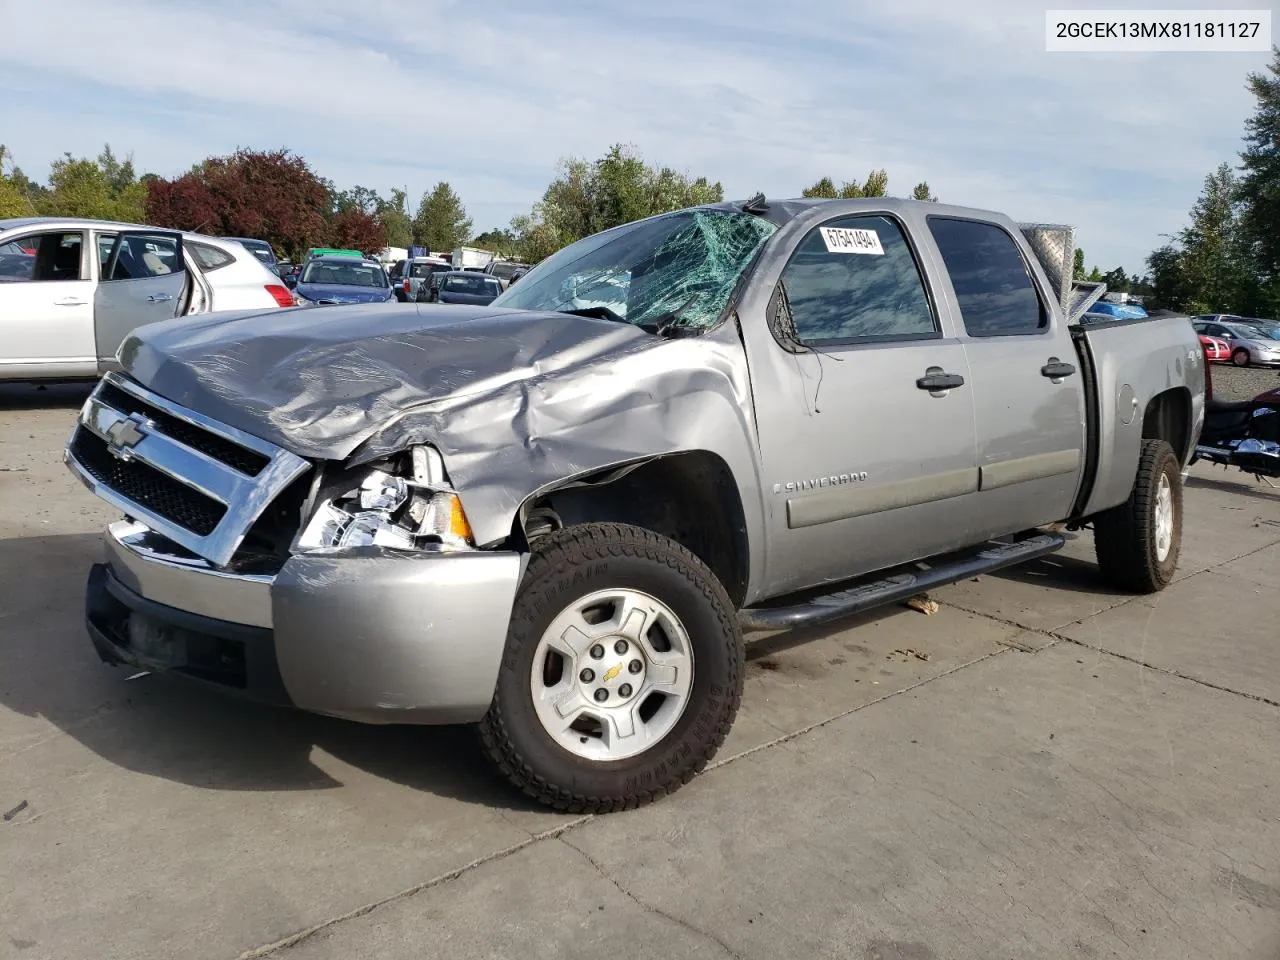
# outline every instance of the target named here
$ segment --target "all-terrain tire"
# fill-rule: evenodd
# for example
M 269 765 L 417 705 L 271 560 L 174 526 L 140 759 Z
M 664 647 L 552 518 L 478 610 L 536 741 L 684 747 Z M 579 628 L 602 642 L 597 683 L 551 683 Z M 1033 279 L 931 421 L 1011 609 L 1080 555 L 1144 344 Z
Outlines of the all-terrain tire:
M 636 807 L 675 791 L 702 770 L 723 742 L 737 713 L 743 688 L 744 648 L 734 609 L 721 583 L 702 561 L 676 542 L 644 529 L 623 524 L 595 523 L 569 527 L 538 539 L 516 597 L 494 699 L 479 728 L 485 752 L 512 783 L 540 803 L 569 812 L 606 812 Z M 686 707 L 669 732 L 646 751 L 625 759 L 597 761 L 573 754 L 553 739 L 536 715 L 530 683 L 535 654 L 544 632 L 567 607 L 597 591 L 620 588 L 642 591 L 661 602 L 678 617 L 687 634 L 693 658 L 693 680 Z
M 1143 440 L 1134 487 L 1127 501 L 1094 517 L 1095 553 L 1102 577 L 1110 585 L 1128 592 L 1143 594 L 1158 592 L 1170 583 L 1176 570 L 1181 545 L 1183 492 L 1178 460 L 1169 444 L 1162 440 Z M 1157 509 L 1163 477 L 1168 484 L 1172 513 L 1172 539 L 1162 559 L 1158 547 Z

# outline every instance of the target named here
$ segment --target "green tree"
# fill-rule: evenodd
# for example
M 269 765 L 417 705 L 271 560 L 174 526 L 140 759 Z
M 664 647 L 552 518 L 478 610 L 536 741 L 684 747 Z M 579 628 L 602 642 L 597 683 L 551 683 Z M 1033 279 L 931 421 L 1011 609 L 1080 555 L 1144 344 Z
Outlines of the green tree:
M 375 213 L 387 231 L 387 246 L 406 248 L 413 242 L 413 221 L 407 209 L 407 190 L 392 188 L 390 200 L 383 199 Z
M 722 201 L 723 186 L 704 177 L 691 178 L 672 169 L 651 167 L 629 146 L 617 144 L 594 163 L 577 157 L 561 161 L 558 174 L 529 214 L 518 216 L 511 221 L 518 254 L 532 263 L 581 238 L 618 225 L 673 210 Z
M 371 215 L 377 214 L 383 202 L 375 189 L 357 185 L 347 190 L 335 192 L 334 197 L 334 214 L 355 211 Z
M 1103 279 L 1103 275 L 1097 266 L 1093 266 L 1086 279 L 1090 282 L 1101 282 Z
M 1073 276 L 1073 280 L 1085 280 L 1086 276 L 1085 267 L 1085 257 L 1083 249 L 1077 247 L 1074 251 Z
M 509 230 L 498 228 L 493 228 L 477 235 L 471 239 L 470 244 L 481 248 L 490 250 L 507 256 L 516 249 L 517 237 Z
M 833 198 L 850 199 L 887 196 L 888 180 L 887 172 L 883 169 L 871 170 L 864 182 L 850 181 L 845 182 L 837 189 L 831 177 L 825 176 L 801 192 L 803 197 L 835 199 Z M 923 187 L 927 193 L 927 184 L 920 184 L 916 189 Z M 918 199 L 933 199 L 926 196 Z
M 1193 297 L 1183 268 L 1181 250 L 1172 243 L 1167 243 L 1150 254 L 1147 259 L 1149 292 L 1153 306 L 1182 310 Z
M 460 199 L 447 182 L 441 181 L 432 190 L 424 194 L 413 221 L 413 241 L 432 250 L 449 250 L 462 243 L 470 236 L 472 224 Z
M 1190 213 L 1190 224 L 1178 234 L 1181 268 L 1185 275 L 1192 300 L 1179 306 L 1197 313 L 1231 311 L 1240 300 L 1247 278 L 1242 262 L 1241 240 L 1237 212 L 1238 185 L 1231 167 L 1225 162 L 1205 179 L 1202 192 Z
M 912 199 L 931 202 L 937 202 L 937 197 L 933 195 L 927 181 L 922 181 L 913 188 Z
M 1280 315 L 1280 47 L 1273 47 L 1273 58 L 1266 71 L 1248 75 L 1247 85 L 1257 101 L 1254 115 L 1246 121 L 1245 147 L 1241 154 L 1242 171 L 1238 186 L 1240 238 L 1239 249 L 1250 269 L 1240 310 L 1272 316 Z
M 1108 292 L 1121 293 L 1127 293 L 1131 292 L 1131 282 L 1125 270 L 1121 266 L 1103 274 L 1102 280 L 1106 285 Z
M 131 159 L 120 162 L 107 144 L 97 159 L 75 158 L 69 153 L 52 163 L 48 191 L 37 200 L 37 207 L 43 215 L 80 217 L 131 222 L 144 220 L 147 188 L 136 176 Z
M 5 146 L 0 144 L 0 219 L 34 215 L 36 209 L 24 187 L 24 178 L 20 179 L 21 171 L 11 165 L 11 158 Z M 6 165 L 11 169 L 6 174 Z

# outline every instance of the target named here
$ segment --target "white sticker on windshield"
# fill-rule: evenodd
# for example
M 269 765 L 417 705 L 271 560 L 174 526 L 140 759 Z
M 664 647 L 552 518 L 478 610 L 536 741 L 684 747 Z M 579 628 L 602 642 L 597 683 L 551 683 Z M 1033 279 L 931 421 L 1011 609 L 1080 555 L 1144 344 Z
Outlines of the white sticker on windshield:
M 828 252 L 837 253 L 875 255 L 884 255 L 884 251 L 876 231 L 867 229 L 820 227 L 820 231 L 824 240 Z

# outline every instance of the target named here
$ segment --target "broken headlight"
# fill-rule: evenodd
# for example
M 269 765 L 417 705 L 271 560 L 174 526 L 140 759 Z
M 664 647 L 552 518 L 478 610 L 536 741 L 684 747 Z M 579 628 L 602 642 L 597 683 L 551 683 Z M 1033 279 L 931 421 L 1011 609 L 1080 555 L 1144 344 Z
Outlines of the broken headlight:
M 370 468 L 358 485 L 320 503 L 298 537 L 295 548 L 301 551 L 371 546 L 381 546 L 408 550 L 461 549 L 474 547 L 472 531 L 459 498 L 447 480 L 439 453 L 431 447 L 419 446 L 410 450 L 407 464 Z

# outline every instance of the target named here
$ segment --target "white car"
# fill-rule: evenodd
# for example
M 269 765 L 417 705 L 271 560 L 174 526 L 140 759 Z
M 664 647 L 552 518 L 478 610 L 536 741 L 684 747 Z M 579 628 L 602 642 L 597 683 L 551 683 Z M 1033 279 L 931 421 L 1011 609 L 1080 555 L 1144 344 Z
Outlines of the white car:
M 84 219 L 29 218 L 0 220 L 0 381 L 92 378 L 112 367 L 117 349 L 130 330 L 147 323 L 189 314 L 294 306 L 293 296 L 275 275 L 241 244 L 196 234 L 145 226 Z

